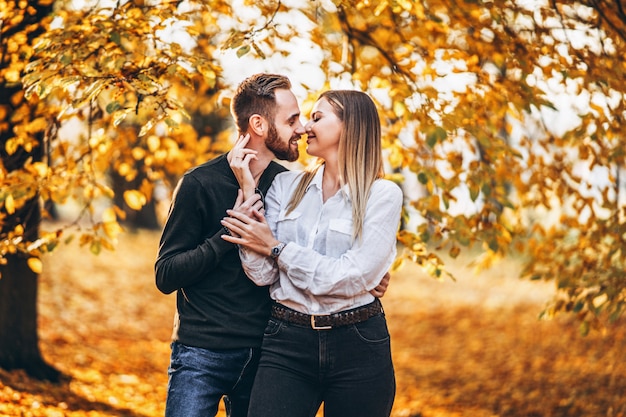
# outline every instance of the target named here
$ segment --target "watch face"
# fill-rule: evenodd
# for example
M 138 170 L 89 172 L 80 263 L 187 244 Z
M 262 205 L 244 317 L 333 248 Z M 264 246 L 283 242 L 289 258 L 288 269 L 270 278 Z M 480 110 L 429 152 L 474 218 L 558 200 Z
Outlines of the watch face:
M 277 258 L 280 254 L 285 245 L 284 243 L 279 243 L 279 244 L 271 249 L 271 257 L 273 258 Z

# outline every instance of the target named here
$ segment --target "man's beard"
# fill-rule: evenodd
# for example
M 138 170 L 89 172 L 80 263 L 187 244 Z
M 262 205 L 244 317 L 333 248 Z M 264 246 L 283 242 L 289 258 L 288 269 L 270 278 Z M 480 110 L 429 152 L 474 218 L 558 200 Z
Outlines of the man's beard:
M 277 159 L 292 162 L 297 160 L 299 155 L 299 150 L 296 148 L 295 150 L 291 148 L 290 143 L 294 137 L 290 138 L 289 142 L 285 143 L 279 138 L 278 133 L 274 125 L 269 126 L 268 136 L 265 142 L 267 148 L 273 152 Z

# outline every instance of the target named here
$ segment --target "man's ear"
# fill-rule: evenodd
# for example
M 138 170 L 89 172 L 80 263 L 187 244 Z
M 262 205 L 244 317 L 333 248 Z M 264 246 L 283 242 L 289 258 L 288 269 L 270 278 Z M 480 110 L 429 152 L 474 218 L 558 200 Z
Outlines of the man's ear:
M 267 134 L 268 130 L 268 126 L 267 122 L 263 116 L 257 114 L 253 114 L 249 120 L 249 128 L 252 132 L 258 136 L 262 137 Z

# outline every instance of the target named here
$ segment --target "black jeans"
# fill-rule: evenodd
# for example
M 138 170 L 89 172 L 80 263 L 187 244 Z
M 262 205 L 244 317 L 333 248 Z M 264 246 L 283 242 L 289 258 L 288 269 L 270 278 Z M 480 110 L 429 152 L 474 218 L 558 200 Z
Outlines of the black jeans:
M 248 417 L 313 417 L 323 401 L 325 417 L 386 417 L 390 415 L 395 394 L 395 378 L 390 349 L 390 338 L 384 315 L 380 314 L 357 324 L 326 330 L 316 330 L 271 318 L 266 327 L 259 366 L 252 391 Z

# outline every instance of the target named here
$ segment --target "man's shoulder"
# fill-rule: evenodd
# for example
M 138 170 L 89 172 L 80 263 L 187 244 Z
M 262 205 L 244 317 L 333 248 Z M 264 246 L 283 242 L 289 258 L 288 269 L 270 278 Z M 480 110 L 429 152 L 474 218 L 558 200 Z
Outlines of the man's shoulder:
M 229 167 L 225 154 L 224 154 L 193 167 L 186 171 L 182 177 L 180 183 L 182 187 L 190 190 L 194 190 L 200 188 L 205 190 L 216 189 L 224 189 L 229 187 L 229 185 L 236 185 L 236 180 Z
M 258 187 L 263 193 L 267 192 L 267 191 L 277 175 L 283 172 L 287 171 L 287 168 L 280 164 L 274 161 L 271 161 L 266 168 L 263 173 L 259 181 Z
M 289 171 L 286 167 L 279 163 L 275 161 L 271 161 L 266 170 L 276 175 L 282 172 Z
M 185 175 L 203 174 L 207 171 L 215 171 L 213 170 L 221 171 L 228 166 L 226 158 L 226 154 L 221 154 L 212 159 L 200 164 L 193 167 L 186 171 Z
M 232 171 L 230 171 L 227 159 L 226 158 L 226 154 L 222 154 L 210 160 L 195 166 L 186 171 L 183 177 L 188 181 L 193 179 L 202 183 L 211 182 L 216 179 L 223 181 L 223 178 L 232 175 Z

